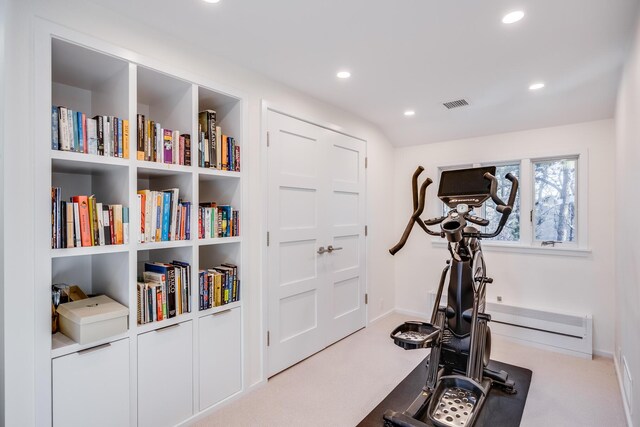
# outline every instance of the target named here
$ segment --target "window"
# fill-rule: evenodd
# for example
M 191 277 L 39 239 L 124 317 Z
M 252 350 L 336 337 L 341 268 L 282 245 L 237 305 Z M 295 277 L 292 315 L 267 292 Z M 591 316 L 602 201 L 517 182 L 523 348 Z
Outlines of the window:
M 577 158 L 558 159 L 537 161 L 533 162 L 534 185 L 533 230 L 534 240 L 537 241 L 557 243 L 562 242 L 575 242 L 577 238 L 577 206 L 576 202 L 577 188 Z
M 502 241 L 512 241 L 516 242 L 520 240 L 520 190 L 517 194 L 513 210 L 502 232 L 498 236 L 489 240 Z M 496 167 L 496 177 L 498 180 L 498 197 L 507 204 L 511 189 L 511 182 L 506 177 L 507 173 L 511 173 L 520 181 L 520 163 L 515 164 L 509 164 Z M 496 229 L 502 215 L 494 209 L 497 207 L 491 198 L 484 204 L 484 217 L 490 221 L 490 225 L 484 229 L 485 232 L 490 232 Z
M 578 150 L 561 156 L 537 157 L 524 157 L 520 159 L 441 167 L 439 171 L 496 165 L 496 177 L 498 181 L 498 196 L 507 203 L 512 183 L 505 178 L 509 172 L 519 179 L 519 188 L 512 212 L 501 233 L 494 238 L 484 240 L 490 246 L 510 247 L 518 251 L 539 253 L 547 248 L 556 248 L 549 251 L 580 256 L 588 252 L 587 219 L 587 185 L 584 165 L 588 164 L 587 152 Z M 475 208 L 475 214 L 490 221 L 488 227 L 476 227 L 487 233 L 494 232 L 502 215 L 496 211 L 495 203 L 489 198 L 481 208 Z M 443 206 L 441 214 L 446 214 L 449 210 Z

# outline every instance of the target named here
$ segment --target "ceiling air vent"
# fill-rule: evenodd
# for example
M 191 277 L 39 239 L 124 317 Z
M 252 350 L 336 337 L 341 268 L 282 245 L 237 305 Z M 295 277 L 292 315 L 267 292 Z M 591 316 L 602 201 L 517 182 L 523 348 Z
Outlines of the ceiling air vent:
M 467 101 L 464 99 L 461 99 L 457 100 L 443 103 L 444 106 L 448 109 L 458 108 L 461 107 L 469 105 Z

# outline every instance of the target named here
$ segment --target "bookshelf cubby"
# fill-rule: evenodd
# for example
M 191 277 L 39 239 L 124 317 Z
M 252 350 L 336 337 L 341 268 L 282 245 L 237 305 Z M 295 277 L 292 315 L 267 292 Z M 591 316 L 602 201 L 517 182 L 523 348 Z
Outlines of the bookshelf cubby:
M 127 119 L 129 115 L 129 62 L 112 56 L 102 54 L 93 50 L 58 39 L 52 39 L 51 66 L 52 105 L 63 106 L 85 113 L 89 118 L 98 115 L 109 115 Z
M 198 239 L 198 205 L 203 202 L 231 205 L 241 218 L 246 208 L 243 172 L 198 167 L 198 113 L 205 109 L 216 110 L 218 125 L 242 147 L 246 133 L 246 101 L 241 95 L 218 89 L 214 83 L 166 65 L 161 65 L 125 50 L 52 25 L 51 29 L 41 31 L 36 43 L 43 54 L 36 61 L 38 120 L 36 162 L 40 164 L 37 196 L 42 209 L 36 229 L 41 231 L 38 241 L 37 263 L 50 267 L 38 273 L 40 281 L 37 304 L 39 384 L 50 384 L 40 389 L 39 401 L 48 402 L 53 425 L 69 421 L 70 413 L 62 413 L 65 392 L 94 403 L 107 398 L 98 390 L 79 394 L 66 389 L 75 385 L 74 380 L 56 380 L 64 377 L 59 367 L 79 364 L 78 369 L 88 375 L 100 366 L 119 366 L 129 381 L 107 384 L 106 389 L 127 396 L 129 404 L 105 411 L 129 419 L 129 425 L 141 425 L 157 416 L 148 412 L 157 402 L 141 392 L 145 390 L 167 390 L 155 382 L 153 365 L 146 359 L 161 350 L 169 353 L 158 357 L 168 359 L 176 343 L 168 341 L 174 334 L 185 347 L 180 357 L 190 363 L 173 367 L 163 365 L 164 375 L 186 377 L 178 380 L 181 395 L 192 394 L 193 403 L 185 402 L 178 413 L 173 413 L 170 404 L 162 412 L 163 420 L 177 423 L 210 408 L 242 390 L 242 338 L 243 300 L 203 311 L 199 310 L 198 270 L 228 263 L 236 264 L 238 278 L 242 278 L 246 243 L 241 236 Z M 60 187 L 63 202 L 76 195 L 94 195 L 99 203 L 121 205 L 129 208 L 128 244 L 51 249 L 51 187 Z M 51 334 L 51 285 L 56 283 L 76 284 L 88 295 L 106 295 L 129 308 L 127 332 L 82 345 L 59 333 Z M 90 117 L 113 116 L 129 121 L 129 158 L 123 158 L 52 149 L 52 106 L 63 106 Z M 137 323 L 137 283 L 144 270 L 144 262 L 166 262 L 181 261 L 190 264 L 190 311 L 159 321 L 142 324 Z M 191 203 L 190 239 L 138 243 L 141 218 L 137 190 L 160 191 L 179 188 L 179 199 Z M 170 164 L 137 159 L 137 117 L 138 113 L 164 127 L 191 136 L 191 165 Z M 216 348 L 216 360 L 230 365 L 222 379 L 218 377 L 219 369 L 204 362 L 212 356 L 203 352 Z M 81 366 L 88 353 L 99 355 L 100 364 Z M 241 166 L 245 163 L 245 153 L 241 151 Z M 244 281 L 239 291 L 242 296 L 246 288 Z

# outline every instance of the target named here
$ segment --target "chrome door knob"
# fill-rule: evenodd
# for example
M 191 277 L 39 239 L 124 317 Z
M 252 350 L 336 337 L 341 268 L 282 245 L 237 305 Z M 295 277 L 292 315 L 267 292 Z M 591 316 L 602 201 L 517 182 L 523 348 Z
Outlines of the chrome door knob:
M 340 247 L 334 247 L 331 245 L 330 244 L 327 248 L 327 252 L 332 253 L 334 251 L 342 250 L 344 248 Z
M 319 254 L 324 254 L 326 252 L 331 252 L 329 251 L 322 246 L 317 250 L 318 255 Z

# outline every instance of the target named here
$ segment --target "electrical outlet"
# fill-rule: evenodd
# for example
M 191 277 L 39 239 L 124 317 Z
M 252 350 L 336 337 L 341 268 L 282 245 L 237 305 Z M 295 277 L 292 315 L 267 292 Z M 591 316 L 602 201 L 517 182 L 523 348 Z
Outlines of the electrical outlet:
M 503 298 L 502 300 L 502 296 L 497 296 L 497 302 L 502 302 Z

